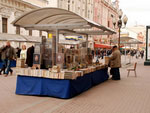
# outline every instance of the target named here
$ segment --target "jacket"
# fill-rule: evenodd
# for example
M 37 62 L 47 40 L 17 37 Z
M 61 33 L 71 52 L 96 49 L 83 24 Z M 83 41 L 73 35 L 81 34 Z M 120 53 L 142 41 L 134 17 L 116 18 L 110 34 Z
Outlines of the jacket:
M 110 58 L 109 59 L 110 67 L 113 68 L 120 68 L 121 66 L 121 55 L 119 50 L 114 50 L 116 51 L 112 52 L 112 54 Z
M 5 50 L 5 46 L 4 46 L 0 48 L 1 58 L 3 61 L 6 57 Z
M 27 53 L 26 64 L 31 67 L 32 67 L 33 63 L 33 58 L 34 50 L 34 46 L 32 46 L 27 49 Z
M 2 60 L 7 59 L 12 60 L 13 58 L 17 58 L 16 52 L 14 48 L 10 46 L 10 47 L 3 46 L 1 49 L 0 47 L 1 57 Z M 9 55 L 8 56 L 6 55 L 8 52 Z

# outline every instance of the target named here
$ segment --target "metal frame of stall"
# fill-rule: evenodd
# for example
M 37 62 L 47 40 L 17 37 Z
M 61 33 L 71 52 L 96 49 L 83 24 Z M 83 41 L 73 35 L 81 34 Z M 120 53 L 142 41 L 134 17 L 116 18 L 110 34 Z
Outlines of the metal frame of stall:
M 87 19 L 80 16 L 79 15 L 67 10 L 58 8 L 41 8 L 29 12 L 23 15 L 12 22 L 13 25 L 22 27 L 28 30 L 36 30 L 45 31 L 48 33 L 55 33 L 56 37 L 56 53 L 58 53 L 59 35 L 59 34 L 68 35 L 84 35 L 86 38 L 86 48 L 88 45 L 88 35 L 111 35 L 116 33 L 115 31 L 109 28 L 99 24 L 93 21 Z M 98 29 L 96 30 L 92 29 L 94 28 Z

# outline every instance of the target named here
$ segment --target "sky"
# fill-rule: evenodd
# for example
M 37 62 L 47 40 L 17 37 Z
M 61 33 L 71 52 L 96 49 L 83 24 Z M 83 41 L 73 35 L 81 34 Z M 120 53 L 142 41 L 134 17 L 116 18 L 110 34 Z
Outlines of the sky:
M 127 26 L 142 25 L 150 25 L 150 0 L 120 0 L 120 4 L 119 2 L 120 7 L 123 11 L 123 13 L 127 15 L 128 19 L 128 21 Z

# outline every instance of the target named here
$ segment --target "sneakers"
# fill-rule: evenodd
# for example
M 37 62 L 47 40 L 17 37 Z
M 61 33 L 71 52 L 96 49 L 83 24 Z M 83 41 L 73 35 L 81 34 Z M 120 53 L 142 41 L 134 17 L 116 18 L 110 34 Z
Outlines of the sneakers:
M 13 73 L 13 71 L 10 71 L 10 75 L 14 74 Z

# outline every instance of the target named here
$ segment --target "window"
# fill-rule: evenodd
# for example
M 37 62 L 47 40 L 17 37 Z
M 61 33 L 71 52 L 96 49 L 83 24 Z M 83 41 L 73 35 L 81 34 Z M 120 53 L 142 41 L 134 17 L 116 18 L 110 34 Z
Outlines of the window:
M 2 18 L 2 33 L 7 33 L 7 18 Z
M 110 27 L 110 21 L 108 21 L 108 27 Z
M 68 0 L 68 11 L 70 11 L 70 0 Z
M 16 28 L 16 34 L 20 34 L 20 27 L 18 25 Z
M 29 30 L 29 36 L 32 36 L 32 30 Z
M 39 36 L 42 36 L 42 31 L 39 31 Z

